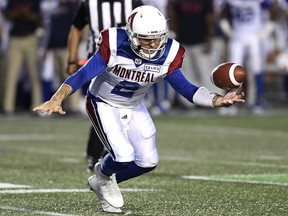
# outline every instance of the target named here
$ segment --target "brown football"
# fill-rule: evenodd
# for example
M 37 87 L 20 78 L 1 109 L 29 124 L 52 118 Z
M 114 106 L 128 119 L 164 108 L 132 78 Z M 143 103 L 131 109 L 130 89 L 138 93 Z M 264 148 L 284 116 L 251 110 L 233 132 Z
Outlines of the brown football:
M 218 87 L 222 89 L 227 90 L 233 89 L 238 87 L 241 86 L 246 79 L 246 72 L 244 68 L 240 65 L 235 63 L 230 62 L 226 62 L 219 65 L 212 71 L 211 76 L 211 81 Z

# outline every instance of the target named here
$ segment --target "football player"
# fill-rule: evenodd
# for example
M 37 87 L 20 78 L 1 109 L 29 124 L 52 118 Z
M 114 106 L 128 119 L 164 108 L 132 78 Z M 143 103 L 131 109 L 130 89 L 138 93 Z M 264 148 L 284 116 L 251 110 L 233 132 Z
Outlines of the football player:
M 68 48 L 69 52 L 68 61 L 67 71 L 70 75 L 77 71 L 79 65 L 79 61 L 77 61 L 78 53 L 78 49 L 82 33 L 86 26 L 89 25 L 89 34 L 87 46 L 88 58 L 90 58 L 96 50 L 97 46 L 96 42 L 98 37 L 101 30 L 111 27 L 118 27 L 125 26 L 128 17 L 133 9 L 139 6 L 143 5 L 142 0 L 128 0 L 124 1 L 120 0 L 82 0 L 78 10 L 73 21 L 70 31 L 68 43 Z M 89 137 L 87 143 L 86 153 L 85 157 L 87 164 L 87 170 L 93 172 L 94 164 L 102 157 L 106 154 L 105 150 L 94 130 L 92 125 L 89 132 Z M 82 89 L 86 93 L 89 83 L 86 83 Z
M 99 43 L 100 47 L 84 66 L 64 82 L 50 100 L 34 108 L 34 111 L 63 114 L 67 113 L 62 109 L 62 103 L 69 95 L 73 93 L 88 81 L 92 80 L 86 96 L 86 107 L 88 115 L 99 138 L 109 153 L 105 156 L 101 162 L 96 163 L 94 169 L 95 175 L 88 178 L 88 183 L 99 199 L 102 209 L 107 212 L 120 212 L 124 202 L 118 184 L 124 181 L 141 175 L 155 169 L 159 159 L 156 144 L 156 129 L 151 116 L 142 102 L 145 95 L 152 85 L 165 78 L 173 88 L 190 102 L 201 106 L 214 107 L 229 106 L 235 103 L 244 103 L 242 89 L 236 89 L 223 96 L 214 93 L 203 87 L 198 87 L 190 83 L 183 75 L 180 69 L 182 65 L 185 50 L 177 41 L 167 37 L 168 33 L 166 20 L 162 13 L 154 7 L 146 5 L 138 7 L 132 11 L 125 29 L 121 28 L 110 28 L 101 32 Z

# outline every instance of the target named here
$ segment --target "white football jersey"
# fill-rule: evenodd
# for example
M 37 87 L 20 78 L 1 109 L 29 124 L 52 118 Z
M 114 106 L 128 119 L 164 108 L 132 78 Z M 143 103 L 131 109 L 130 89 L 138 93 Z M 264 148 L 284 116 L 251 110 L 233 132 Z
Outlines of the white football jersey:
M 231 21 L 233 29 L 233 33 L 237 38 L 237 35 L 242 36 L 243 34 L 246 35 L 258 33 L 262 26 L 262 15 L 261 4 L 266 0 L 226 0 L 226 4 L 230 7 L 231 15 Z
M 93 95 L 101 99 L 105 102 L 115 107 L 122 107 L 131 108 L 139 105 L 151 86 L 164 78 L 167 74 L 171 73 L 176 69 L 181 67 L 183 59 L 184 49 L 178 42 L 172 39 L 168 39 L 165 51 L 162 57 L 156 61 L 148 61 L 141 58 L 132 51 L 128 37 L 124 29 L 116 28 L 109 28 L 101 33 L 99 51 L 107 65 L 106 70 L 95 78 L 91 83 L 88 91 Z

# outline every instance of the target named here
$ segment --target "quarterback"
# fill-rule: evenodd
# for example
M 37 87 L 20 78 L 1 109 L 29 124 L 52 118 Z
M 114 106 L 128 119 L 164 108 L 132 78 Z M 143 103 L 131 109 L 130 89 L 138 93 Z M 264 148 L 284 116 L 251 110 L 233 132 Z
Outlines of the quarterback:
M 229 106 L 235 103 L 244 103 L 244 95 L 239 88 L 232 91 L 223 96 L 214 93 L 203 87 L 198 87 L 187 81 L 180 69 L 182 65 L 185 50 L 177 41 L 167 37 L 168 33 L 166 19 L 159 10 L 151 6 L 140 6 L 133 10 L 129 16 L 126 28 L 110 28 L 102 31 L 98 41 L 99 48 L 86 64 L 64 82 L 50 100 L 32 110 L 43 112 L 65 114 L 62 105 L 63 100 L 73 93 L 88 81 L 92 80 L 86 95 L 86 110 L 93 126 L 99 138 L 109 153 L 104 157 L 102 161 L 96 164 L 94 169 L 95 175 L 88 178 L 88 184 L 98 197 L 102 210 L 106 212 L 120 212 L 124 202 L 118 184 L 124 181 L 141 175 L 155 169 L 159 160 L 156 145 L 156 129 L 151 117 L 142 101 L 149 88 L 162 79 L 166 79 L 173 88 L 190 102 L 201 106 L 214 107 Z

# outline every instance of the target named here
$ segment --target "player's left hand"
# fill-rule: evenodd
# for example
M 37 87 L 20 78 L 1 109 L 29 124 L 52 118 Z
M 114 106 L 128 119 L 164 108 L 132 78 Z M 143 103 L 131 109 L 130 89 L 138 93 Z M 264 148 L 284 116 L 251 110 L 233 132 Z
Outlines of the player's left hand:
M 229 106 L 235 103 L 243 103 L 245 102 L 244 97 L 244 91 L 243 93 L 242 88 L 241 86 L 237 88 L 236 88 L 229 92 L 222 98 L 222 102 L 221 105 L 224 106 Z
M 65 115 L 66 113 L 67 112 L 63 111 L 61 104 L 59 104 L 59 102 L 55 100 L 50 100 L 48 101 L 47 101 L 41 105 L 37 106 L 34 109 L 33 107 L 33 111 L 40 111 L 42 113 L 47 112 L 49 116 L 50 115 L 55 112 L 56 113 L 58 113 L 62 115 Z

